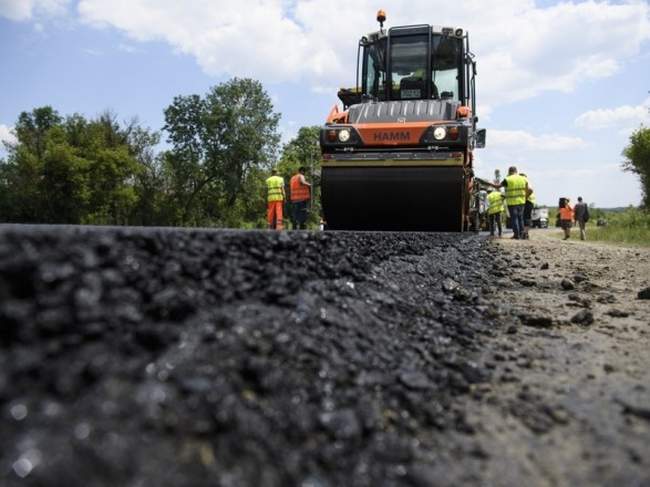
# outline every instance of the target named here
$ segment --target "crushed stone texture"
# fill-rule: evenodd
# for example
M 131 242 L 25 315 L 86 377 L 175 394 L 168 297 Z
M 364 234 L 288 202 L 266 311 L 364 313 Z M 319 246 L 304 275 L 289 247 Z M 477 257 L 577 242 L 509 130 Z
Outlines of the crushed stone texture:
M 640 252 L 633 265 L 626 250 L 595 247 L 590 254 L 580 244 L 565 243 L 572 256 L 556 252 L 564 243 L 555 240 L 490 242 L 481 237 L 441 234 L 271 232 L 73 227 L 2 226 L 0 234 L 0 484 L 11 486 L 333 486 L 422 485 L 571 485 L 601 483 L 640 485 L 649 481 L 648 362 L 649 303 L 636 299 L 637 290 L 647 284 L 648 253 Z M 570 322 L 579 313 L 592 316 L 591 327 Z M 561 282 L 572 279 L 574 297 L 568 299 Z M 629 272 L 610 261 L 618 251 Z

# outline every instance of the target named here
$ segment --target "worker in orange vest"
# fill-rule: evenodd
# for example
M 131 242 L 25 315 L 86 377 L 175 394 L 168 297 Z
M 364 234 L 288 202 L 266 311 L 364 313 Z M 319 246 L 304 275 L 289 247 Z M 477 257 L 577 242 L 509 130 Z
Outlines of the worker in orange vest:
M 309 204 L 311 196 L 310 192 L 311 188 L 311 184 L 307 182 L 304 175 L 306 170 L 305 167 L 300 167 L 297 172 L 290 180 L 291 215 L 293 229 L 306 229 L 306 224 L 308 213 Z
M 564 240 L 570 239 L 571 228 L 573 225 L 574 217 L 574 213 L 573 209 L 569 203 L 570 202 L 569 198 L 560 198 L 559 207 L 560 221 L 560 225 L 564 232 Z
M 266 180 L 267 192 L 267 212 L 268 228 L 272 229 L 283 230 L 283 206 L 285 198 L 284 179 L 278 175 L 277 169 L 273 169 L 271 177 Z

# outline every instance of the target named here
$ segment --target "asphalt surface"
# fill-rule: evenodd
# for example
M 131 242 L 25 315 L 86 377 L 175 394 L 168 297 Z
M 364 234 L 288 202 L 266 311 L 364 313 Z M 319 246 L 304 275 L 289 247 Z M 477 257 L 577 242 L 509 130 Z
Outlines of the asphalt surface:
M 514 395 L 505 412 L 481 411 L 501 384 L 515 385 L 530 368 L 515 369 L 508 361 L 523 327 L 537 328 L 502 293 L 517 284 L 503 275 L 507 266 L 522 267 L 523 255 L 511 253 L 495 260 L 495 247 L 482 237 L 423 233 L 271 232 L 82 227 L 0 226 L 0 484 L 11 486 L 329 486 L 482 485 L 484 472 L 491 472 L 490 485 L 554 485 L 534 470 L 517 470 L 509 477 L 498 473 L 508 465 L 493 448 L 490 426 L 510 417 L 526 434 L 511 441 L 528 445 L 541 435 L 562 434 L 567 415 L 541 397 Z M 644 453 L 626 478 L 643 486 Z M 583 479 L 598 475 L 586 459 Z
M 481 318 L 481 289 L 486 279 L 476 268 L 487 258 L 482 241 L 451 235 L 422 234 L 241 232 L 59 227 L 4 227 L 0 234 L 0 320 L 3 324 L 0 363 L 0 398 L 3 414 L 0 469 L 7 485 L 89 486 L 94 485 L 398 485 L 418 483 L 425 474 L 439 430 L 467 428 L 462 411 L 454 408 L 454 398 L 486 378 L 487 371 L 474 360 L 484 335 L 494 332 L 492 325 Z

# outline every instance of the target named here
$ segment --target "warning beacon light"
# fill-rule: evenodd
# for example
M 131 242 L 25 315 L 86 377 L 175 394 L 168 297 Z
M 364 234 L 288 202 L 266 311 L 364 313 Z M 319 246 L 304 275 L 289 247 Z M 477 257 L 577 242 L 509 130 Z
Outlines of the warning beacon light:
M 377 20 L 380 24 L 380 29 L 383 29 L 383 23 L 385 22 L 386 18 L 386 14 L 384 10 L 383 9 L 379 9 L 377 13 Z

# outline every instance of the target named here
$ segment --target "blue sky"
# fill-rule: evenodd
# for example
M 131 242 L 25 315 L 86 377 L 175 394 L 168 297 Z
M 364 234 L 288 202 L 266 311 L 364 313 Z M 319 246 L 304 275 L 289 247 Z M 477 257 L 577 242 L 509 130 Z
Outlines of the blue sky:
M 479 71 L 478 94 L 480 124 L 488 129 L 488 147 L 478 153 L 477 172 L 484 177 L 515 164 L 528 174 L 541 202 L 551 204 L 561 195 L 578 196 L 604 207 L 639 204 L 641 192 L 635 176 L 620 171 L 621 152 L 631 132 L 642 123 L 650 126 L 650 6 L 647 1 L 587 1 L 567 2 L 512 0 L 442 2 L 438 0 L 384 1 L 304 0 L 240 0 L 236 3 L 211 0 L 0 0 L 0 139 L 12 140 L 11 128 L 20 112 L 49 103 L 62 114 L 81 113 L 91 117 L 109 108 L 125 121 L 137 116 L 145 125 L 158 130 L 163 126 L 163 110 L 178 94 L 205 93 L 209 87 L 233 76 L 249 76 L 261 80 L 282 116 L 281 127 L 285 139 L 291 137 L 300 125 L 321 124 L 336 99 L 337 87 L 353 84 L 357 39 L 377 27 L 373 16 L 380 6 L 388 11 L 388 25 L 423 23 L 462 26 L 470 32 L 472 47 L 477 55 Z

